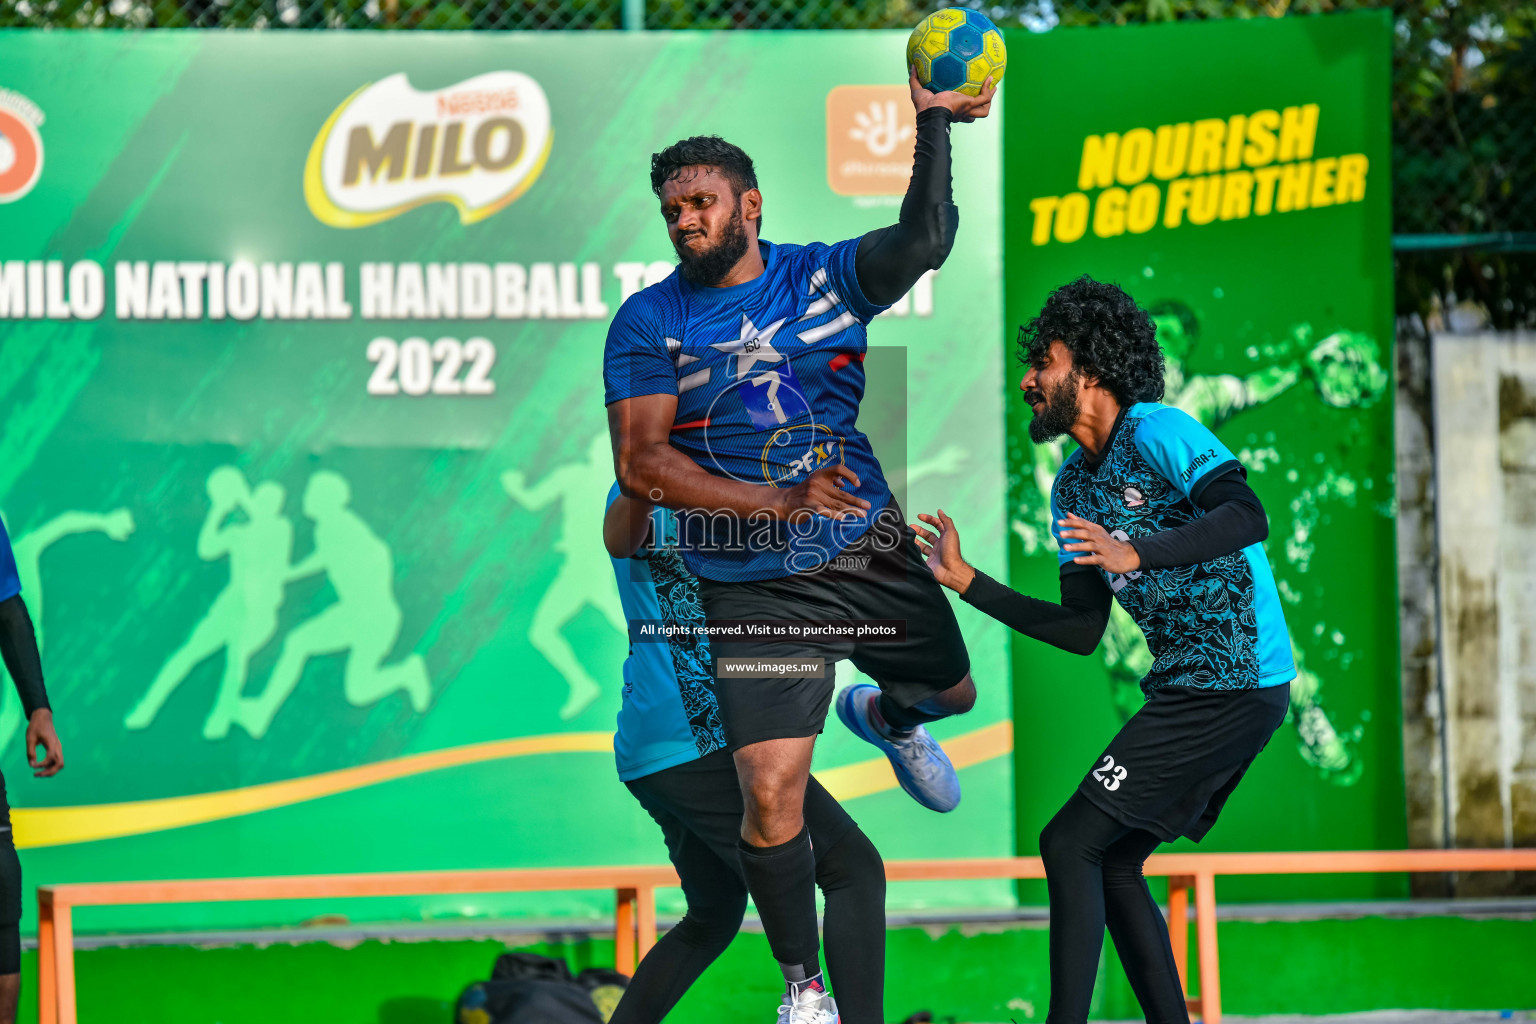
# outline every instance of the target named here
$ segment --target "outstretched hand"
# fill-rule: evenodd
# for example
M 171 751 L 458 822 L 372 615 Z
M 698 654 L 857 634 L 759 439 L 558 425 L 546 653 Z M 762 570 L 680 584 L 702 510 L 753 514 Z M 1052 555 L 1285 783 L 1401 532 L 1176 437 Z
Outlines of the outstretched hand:
M 123 541 L 135 531 L 135 523 L 131 511 L 127 509 L 119 509 L 106 515 L 104 525 L 105 532 L 109 538 L 115 541 Z
M 26 732 L 27 758 L 35 777 L 44 778 L 57 774 L 64 766 L 61 744 L 54 728 L 51 710 L 45 708 L 32 712 Z M 44 757 L 39 761 L 37 750 L 40 745 L 44 748 Z
M 918 519 L 938 529 L 937 535 L 914 524 L 912 528 L 917 535 L 917 546 L 938 583 L 962 594 L 966 592 L 975 575 L 975 569 L 965 562 L 961 554 L 958 532 L 952 519 L 939 508 L 937 515 L 919 514 Z
M 1141 569 L 1140 555 L 1128 541 L 1112 535 L 1101 526 L 1073 514 L 1067 514 L 1060 522 L 1060 537 L 1074 542 L 1061 545 L 1063 551 L 1080 553 L 1072 560 L 1079 564 L 1102 567 L 1108 573 L 1125 574 Z
M 987 77 L 978 96 L 970 96 L 957 91 L 931 92 L 919 82 L 915 66 L 909 68 L 909 82 L 914 109 L 919 113 L 931 107 L 942 106 L 948 109 L 956 121 L 970 122 L 987 116 L 996 90 L 992 77 Z

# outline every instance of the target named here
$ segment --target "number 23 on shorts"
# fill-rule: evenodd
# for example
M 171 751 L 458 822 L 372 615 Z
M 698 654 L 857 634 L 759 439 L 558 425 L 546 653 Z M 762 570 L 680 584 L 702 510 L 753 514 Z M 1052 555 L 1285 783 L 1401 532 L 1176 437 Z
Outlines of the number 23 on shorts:
M 1118 789 L 1123 781 L 1128 777 L 1128 770 L 1122 765 L 1116 765 L 1112 756 L 1105 754 L 1102 763 L 1091 773 L 1092 777 L 1099 781 L 1106 790 L 1113 791 Z

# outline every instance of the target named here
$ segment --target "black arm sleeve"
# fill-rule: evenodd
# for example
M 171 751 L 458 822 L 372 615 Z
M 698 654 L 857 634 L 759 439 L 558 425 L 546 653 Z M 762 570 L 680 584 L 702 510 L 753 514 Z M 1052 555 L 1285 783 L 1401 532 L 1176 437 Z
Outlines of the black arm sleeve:
M 855 256 L 855 272 L 861 290 L 870 303 L 892 304 L 905 295 L 926 271 L 939 268 L 951 250 L 958 226 L 958 211 L 952 200 L 950 138 L 951 113 L 945 108 L 935 106 L 918 112 L 913 170 L 897 224 L 870 232 L 861 237 Z
M 33 624 L 21 595 L 16 595 L 0 603 L 0 656 L 13 680 L 22 703 L 25 716 L 29 718 L 34 711 L 50 707 L 44 685 L 39 651 L 36 642 Z
M 1062 600 L 1060 605 L 1021 594 L 977 570 L 973 581 L 962 596 L 963 600 L 1018 632 L 1077 655 L 1089 655 L 1095 650 L 1107 627 L 1112 595 L 1099 572 L 1067 565 L 1060 577 Z
M 1259 499 L 1247 483 L 1242 468 L 1235 466 L 1205 485 L 1194 502 L 1207 513 L 1199 518 L 1176 528 L 1133 540 L 1132 545 L 1139 554 L 1143 570 L 1195 564 L 1227 555 L 1264 540 L 1269 536 L 1267 516 Z

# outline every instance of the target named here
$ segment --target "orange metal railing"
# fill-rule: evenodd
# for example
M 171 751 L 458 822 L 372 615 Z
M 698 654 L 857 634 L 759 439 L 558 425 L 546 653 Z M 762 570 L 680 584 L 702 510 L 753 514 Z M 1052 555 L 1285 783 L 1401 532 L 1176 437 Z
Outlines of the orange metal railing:
M 81 906 L 606 889 L 616 892 L 616 967 L 629 974 L 656 940 L 655 889 L 678 884 L 671 866 L 621 866 L 553 869 L 482 870 L 70 884 L 39 887 L 39 1024 L 77 1024 L 72 909 Z M 1168 877 L 1170 933 L 1181 979 L 1188 993 L 1188 893 L 1193 887 L 1201 992 L 1187 1003 L 1208 1024 L 1221 1024 L 1215 885 L 1217 875 L 1424 872 L 1536 871 L 1536 849 L 1496 850 L 1437 850 L 1153 855 L 1146 863 L 1146 875 Z M 888 862 L 885 869 L 889 881 L 1045 878 L 1039 857 L 1001 858 Z

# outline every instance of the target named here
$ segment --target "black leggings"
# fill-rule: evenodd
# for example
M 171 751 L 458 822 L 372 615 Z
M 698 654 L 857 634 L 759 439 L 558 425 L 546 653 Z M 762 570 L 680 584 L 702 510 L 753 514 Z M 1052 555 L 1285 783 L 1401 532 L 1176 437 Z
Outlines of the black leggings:
M 883 1024 L 885 882 L 883 864 L 874 846 L 861 830 L 853 829 L 827 850 L 816 850 L 816 879 L 825 896 L 825 950 L 829 979 L 845 1024 Z M 654 1024 L 665 1017 L 691 985 L 734 939 L 742 920 L 748 895 L 739 874 L 718 858 L 699 857 L 684 872 L 688 911 L 679 924 L 667 932 L 640 962 L 609 1024 Z
M 0 781 L 0 824 L 4 824 L 4 830 L 0 832 L 0 923 L 0 964 L 0 976 L 20 973 L 20 946 L 19 923 L 22 913 L 21 885 L 22 881 L 21 867 L 9 823 L 9 811 L 3 801 L 3 781 Z
M 1092 804 L 1080 793 L 1075 793 L 1040 834 L 1041 852 L 1046 870 L 1050 907 L 1049 947 L 1051 992 L 1047 1024 L 1080 1024 L 1087 1020 L 1106 925 L 1148 1024 L 1189 1024 L 1185 998 L 1173 957 L 1165 919 L 1147 885 L 1141 866 L 1162 840 L 1148 831 L 1126 827 Z
M 21 958 L 19 923 L 0 926 L 0 976 L 19 974 Z

